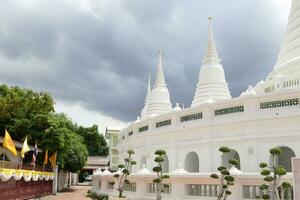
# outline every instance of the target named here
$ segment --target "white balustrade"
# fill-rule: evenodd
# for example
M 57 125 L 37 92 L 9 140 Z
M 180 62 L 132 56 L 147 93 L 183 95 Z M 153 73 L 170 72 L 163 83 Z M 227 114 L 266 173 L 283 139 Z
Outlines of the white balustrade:
M 216 198 L 221 187 L 218 185 L 218 181 L 209 177 L 209 174 L 202 174 L 198 174 L 174 175 L 169 178 L 165 184 L 169 185 L 164 194 L 166 200 L 205 200 L 210 199 L 212 200 Z M 233 194 L 227 200 L 236 200 L 236 198 L 243 200 L 262 199 L 262 193 L 259 186 L 264 182 L 262 176 L 258 174 L 250 174 L 236 177 L 235 186 L 230 186 L 230 190 Z M 124 191 L 124 195 L 130 197 L 131 200 L 151 200 L 155 199 L 156 188 L 156 184 L 152 183 L 152 181 L 156 176 L 151 174 L 149 175 L 131 175 L 128 177 L 130 184 L 125 186 Z M 112 183 L 116 179 L 111 175 L 96 175 L 93 179 L 93 192 L 110 194 L 115 196 L 116 192 Z M 285 195 L 285 200 L 293 200 L 293 192 L 291 188 Z M 283 181 L 293 182 L 291 174 L 286 175 L 282 180 Z

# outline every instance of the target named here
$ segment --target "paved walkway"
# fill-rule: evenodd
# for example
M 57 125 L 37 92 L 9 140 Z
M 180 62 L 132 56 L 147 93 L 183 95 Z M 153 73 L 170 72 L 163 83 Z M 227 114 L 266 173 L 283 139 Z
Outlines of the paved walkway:
M 42 200 L 91 200 L 90 198 L 86 197 L 86 194 L 89 189 L 91 189 L 91 186 L 72 186 L 70 190 L 70 191 L 59 193 L 58 193 L 55 195 L 46 196 L 39 199 Z

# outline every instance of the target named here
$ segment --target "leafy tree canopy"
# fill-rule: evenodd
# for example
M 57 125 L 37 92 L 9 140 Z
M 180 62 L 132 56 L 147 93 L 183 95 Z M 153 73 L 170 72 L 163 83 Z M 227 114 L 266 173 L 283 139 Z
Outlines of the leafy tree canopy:
M 84 142 L 87 147 L 89 155 L 96 156 L 107 156 L 108 154 L 108 148 L 107 143 L 103 135 L 98 133 L 98 126 L 96 125 L 95 125 L 86 128 L 81 126 L 78 129 L 78 133 L 84 138 Z
M 0 86 L 0 131 L 3 137 L 5 127 L 9 132 L 13 139 L 22 142 L 27 136 L 28 140 L 28 143 L 32 145 L 37 142 L 39 147 L 44 150 L 48 148 L 50 155 L 56 151 L 58 152 L 57 162 L 58 162 L 60 168 L 74 172 L 79 170 L 85 165 L 88 154 L 93 155 L 107 155 L 107 145 L 103 135 L 99 135 L 98 128 L 96 125 L 87 128 L 79 127 L 75 124 L 64 114 L 55 113 L 54 106 L 54 101 L 49 93 L 42 92 L 38 92 L 28 89 L 24 89 L 17 87 L 9 87 L 4 84 Z M 42 163 L 43 157 L 40 153 L 38 157 L 38 162 Z

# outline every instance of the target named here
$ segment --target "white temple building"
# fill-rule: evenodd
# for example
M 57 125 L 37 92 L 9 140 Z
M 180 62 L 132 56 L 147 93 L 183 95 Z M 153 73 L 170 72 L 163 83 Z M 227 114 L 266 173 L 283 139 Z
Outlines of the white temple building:
M 173 109 L 169 91 L 164 77 L 162 51 L 159 51 L 159 55 L 156 79 L 153 89 L 149 80 L 145 104 L 139 120 L 131 123 L 119 133 L 117 146 L 120 161 L 124 160 L 127 149 L 133 149 L 136 153 L 133 158 L 139 163 L 131 169 L 133 173 L 130 177 L 131 186 L 127 188 L 126 195 L 133 199 L 155 199 L 154 188 L 152 181 L 155 176 L 151 171 L 154 166 L 155 150 L 164 149 L 167 153 L 165 160 L 164 171 L 170 173 L 171 178 L 166 182 L 170 185 L 170 189 L 164 198 L 169 200 L 216 199 L 217 187 L 217 182 L 209 177 L 210 173 L 217 171 L 217 167 L 233 158 L 240 160 L 240 165 L 230 170 L 236 178 L 236 182 L 232 189 L 233 193 L 228 199 L 236 200 L 261 199 L 261 194 L 259 187 L 263 179 L 259 172 L 259 163 L 270 161 L 269 148 L 280 147 L 284 152 L 277 161 L 278 165 L 284 165 L 288 172 L 292 172 L 291 158 L 300 156 L 300 15 L 300 0 L 293 0 L 287 26 L 287 30 L 277 62 L 273 70 L 269 75 L 254 86 L 250 86 L 238 97 L 232 98 L 226 80 L 225 73 L 218 55 L 216 43 L 214 39 L 211 18 L 209 22 L 209 30 L 207 51 L 202 62 L 195 94 L 191 107 L 181 109 L 178 103 Z M 113 179 L 113 175 L 97 173 L 93 181 L 93 192 L 114 194 L 115 190 L 108 183 Z M 231 154 L 222 157 L 218 150 L 222 146 L 228 146 L 234 150 Z M 293 183 L 292 173 L 288 173 L 283 179 Z M 291 190 L 286 199 L 293 199 L 293 194 Z

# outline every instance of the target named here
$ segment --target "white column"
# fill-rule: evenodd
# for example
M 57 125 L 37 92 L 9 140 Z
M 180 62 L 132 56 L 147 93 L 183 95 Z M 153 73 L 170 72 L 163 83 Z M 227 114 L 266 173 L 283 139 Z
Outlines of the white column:
M 52 187 L 52 193 L 55 194 L 57 193 L 57 189 L 58 177 L 58 167 L 56 164 L 53 168 L 54 177 Z

